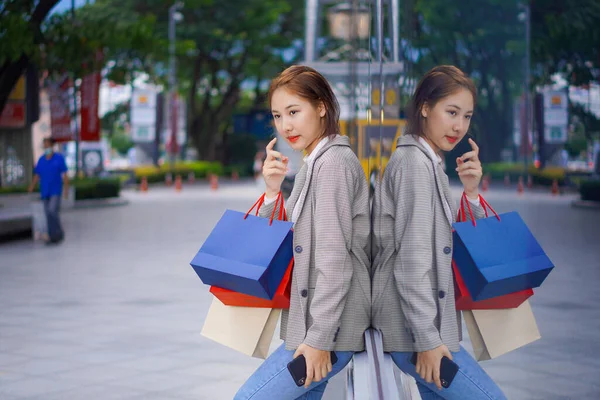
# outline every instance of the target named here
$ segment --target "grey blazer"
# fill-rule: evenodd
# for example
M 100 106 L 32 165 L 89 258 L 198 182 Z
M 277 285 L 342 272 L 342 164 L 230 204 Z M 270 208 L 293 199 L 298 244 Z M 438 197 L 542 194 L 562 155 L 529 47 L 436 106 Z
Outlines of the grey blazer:
M 417 352 L 430 350 L 444 344 L 452 351 L 458 351 L 462 338 L 460 314 L 455 308 L 453 275 L 451 267 L 452 251 L 452 223 L 457 214 L 456 203 L 451 200 L 448 178 L 442 167 L 413 136 L 406 135 L 399 139 L 397 148 L 386 167 L 381 184 L 376 188 L 373 207 L 373 237 L 374 271 L 372 283 L 373 325 L 383 333 L 384 351 Z M 485 216 L 482 208 L 471 205 L 475 218 L 481 218 Z M 448 217 L 444 209 L 443 198 L 450 204 L 452 214 Z
M 281 335 L 288 350 L 293 350 L 303 343 L 321 350 L 360 351 L 364 349 L 364 332 L 370 325 L 371 306 L 370 261 L 370 218 L 368 184 L 362 168 L 351 148 L 348 137 L 338 136 L 331 140 L 319 151 L 313 164 L 310 180 L 306 182 L 307 164 L 298 173 L 293 190 L 287 203 L 287 212 L 290 217 L 297 202 L 301 208 L 294 229 L 293 243 L 295 263 L 292 278 L 290 309 L 282 312 Z M 260 216 L 269 218 L 275 203 L 261 207 Z M 309 185 L 304 199 L 299 199 L 303 185 Z

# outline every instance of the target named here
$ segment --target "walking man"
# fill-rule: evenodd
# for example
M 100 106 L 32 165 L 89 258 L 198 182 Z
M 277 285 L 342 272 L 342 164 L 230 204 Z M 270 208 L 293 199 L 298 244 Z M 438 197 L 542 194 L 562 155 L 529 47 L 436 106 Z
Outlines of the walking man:
M 40 181 L 40 194 L 42 199 L 47 220 L 48 233 L 49 239 L 46 244 L 55 244 L 59 243 L 64 239 L 64 235 L 59 216 L 61 200 L 61 194 L 64 194 L 66 200 L 68 193 L 68 188 L 69 182 L 67 174 L 67 168 L 64 157 L 60 154 L 54 152 L 53 148 L 55 141 L 50 138 L 43 139 L 44 155 L 40 157 L 34 170 L 35 174 L 32 182 L 29 188 L 29 192 L 32 192 L 36 184 Z

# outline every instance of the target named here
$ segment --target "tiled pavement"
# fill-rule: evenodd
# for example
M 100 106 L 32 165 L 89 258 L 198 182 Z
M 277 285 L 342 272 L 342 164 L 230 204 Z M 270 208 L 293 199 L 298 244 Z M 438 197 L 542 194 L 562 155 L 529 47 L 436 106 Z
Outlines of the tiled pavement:
M 214 194 L 206 186 L 186 187 L 178 195 L 172 190 L 154 188 L 147 194 L 125 192 L 131 203 L 124 207 L 70 211 L 63 214 L 68 239 L 59 247 L 48 247 L 28 241 L 0 244 L 0 400 L 177 399 L 231 399 L 236 390 L 261 362 L 213 343 L 199 335 L 211 297 L 188 263 L 225 208 L 246 210 L 258 194 L 253 184 L 241 183 L 235 186 L 224 185 Z M 600 333 L 600 245 L 600 211 L 570 208 L 568 196 L 554 198 L 545 193 L 529 193 L 519 197 L 512 191 L 497 189 L 486 196 L 498 211 L 518 210 L 558 267 L 531 300 L 542 335 L 541 340 L 518 351 L 482 364 L 511 399 L 600 399 Z M 343 398 L 343 377 L 332 380 L 325 397 L 330 400 Z

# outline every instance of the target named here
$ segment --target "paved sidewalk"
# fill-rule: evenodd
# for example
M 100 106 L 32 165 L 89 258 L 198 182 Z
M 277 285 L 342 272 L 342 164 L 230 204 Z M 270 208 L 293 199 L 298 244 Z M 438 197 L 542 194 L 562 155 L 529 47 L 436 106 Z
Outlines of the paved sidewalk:
M 61 246 L 51 247 L 29 241 L 0 243 L 0 400 L 26 399 L 30 400 L 203 399 L 212 400 L 231 399 L 236 390 L 261 362 L 215 344 L 199 335 L 212 296 L 189 266 L 189 262 L 226 207 L 245 211 L 258 196 L 258 190 L 251 183 L 223 184 L 217 193 L 205 187 L 185 188 L 179 195 L 173 189 L 151 188 L 150 193 L 124 192 L 130 204 L 123 207 L 71 211 L 63 215 L 67 238 Z M 495 190 L 486 196 L 498 211 L 518 210 L 557 266 L 532 301 L 542 336 L 541 340 L 518 351 L 482 364 L 511 399 L 599 399 L 600 391 L 597 375 L 600 371 L 600 315 L 598 311 L 600 272 L 600 211 L 571 208 L 572 196 L 553 197 L 544 193 L 517 195 L 512 191 Z M 343 376 L 333 381 L 325 397 L 329 400 L 343 398 Z M 281 342 L 274 340 L 272 349 Z

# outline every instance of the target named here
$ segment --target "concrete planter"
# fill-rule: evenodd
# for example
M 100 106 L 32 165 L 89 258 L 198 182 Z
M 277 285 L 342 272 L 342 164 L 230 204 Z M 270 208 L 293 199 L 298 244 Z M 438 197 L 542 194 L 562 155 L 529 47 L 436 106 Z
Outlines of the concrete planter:
M 20 194 L 6 194 L 0 195 L 0 235 L 5 235 L 27 231 L 32 229 L 32 206 L 31 208 L 32 195 L 19 193 Z

